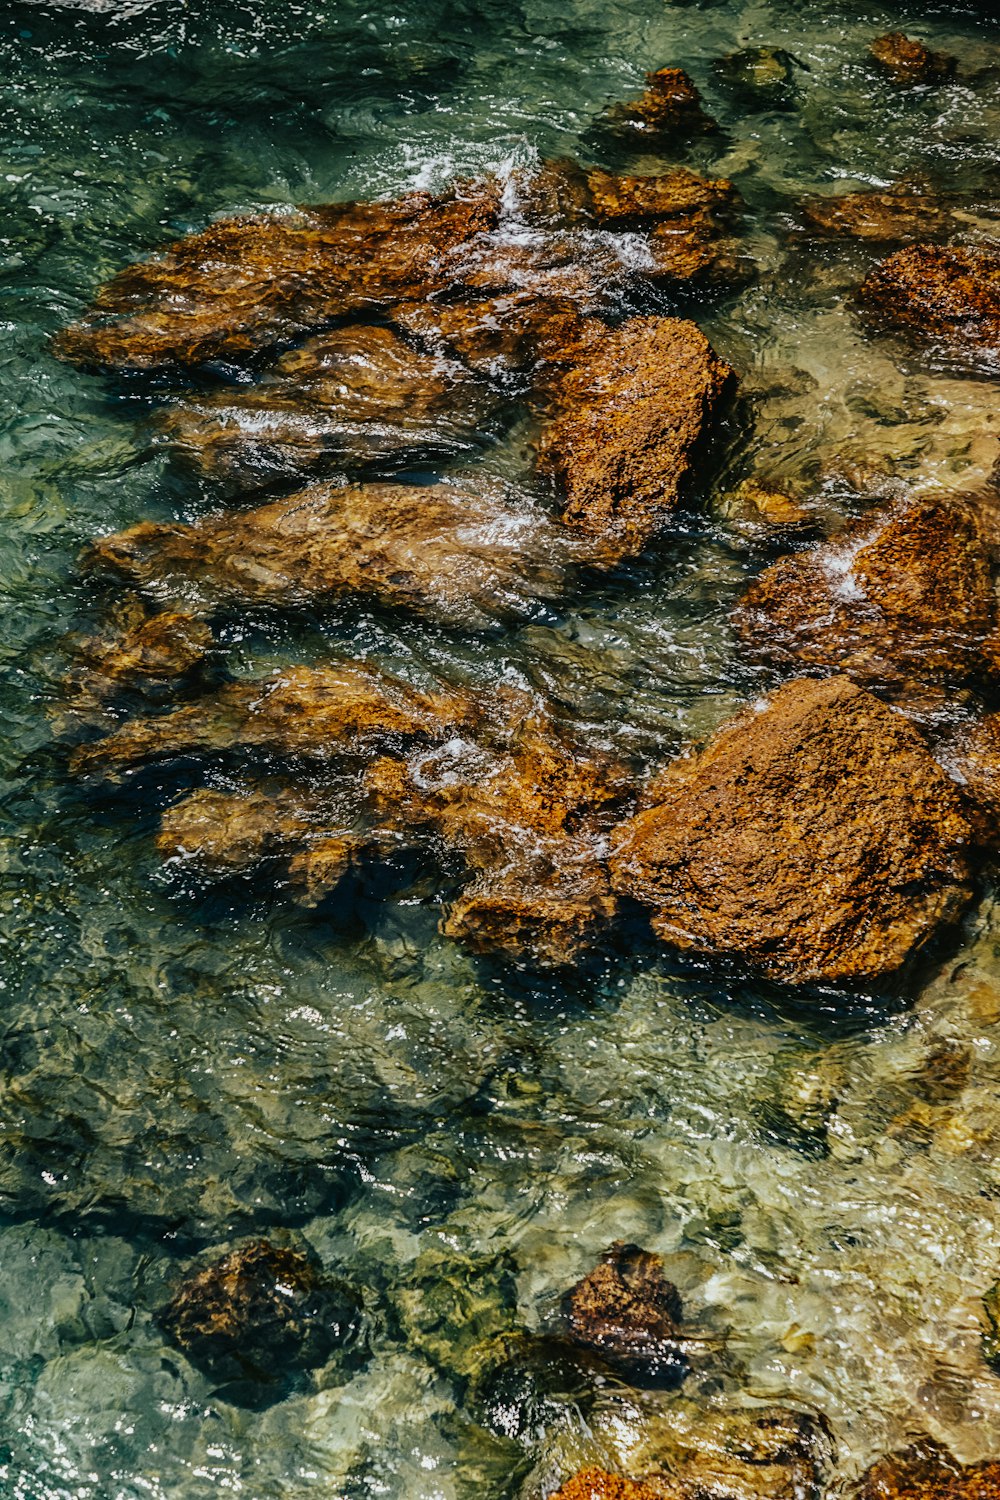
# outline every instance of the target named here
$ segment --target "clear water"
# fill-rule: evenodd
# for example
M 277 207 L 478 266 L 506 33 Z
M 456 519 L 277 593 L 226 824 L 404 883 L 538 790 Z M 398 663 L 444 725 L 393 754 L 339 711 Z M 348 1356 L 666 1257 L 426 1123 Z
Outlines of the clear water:
M 435 895 L 370 893 L 319 915 L 289 908 L 267 887 L 240 899 L 177 886 L 151 848 L 157 797 L 99 800 L 71 785 L 57 740 L 67 637 L 96 618 L 75 560 L 88 538 L 145 517 L 195 517 L 208 501 L 149 448 L 135 403 L 52 359 L 47 342 L 112 271 L 217 214 L 269 205 L 379 195 L 578 151 L 591 119 L 609 100 L 634 97 L 647 67 L 679 63 L 691 72 L 726 132 L 691 148 L 688 164 L 735 178 L 750 206 L 746 240 L 760 272 L 747 291 L 698 312 L 713 341 L 741 372 L 757 420 L 718 486 L 756 469 L 793 480 L 822 516 L 852 507 L 852 465 L 881 465 L 917 484 L 980 485 L 998 454 L 995 387 L 864 334 L 845 300 L 875 253 L 869 246 L 806 248 L 793 235 L 801 195 L 915 176 L 970 199 L 969 237 L 988 237 L 1000 122 L 1000 38 L 983 7 L 846 1 L 428 0 L 414 7 L 289 0 L 7 0 L 0 18 L 0 318 L 0 658 L 3 693 L 0 1144 L 0 1493 L 26 1500 L 367 1497 L 537 1496 L 587 1458 L 627 1468 L 676 1398 L 600 1390 L 585 1423 L 568 1404 L 533 1441 L 491 1433 L 466 1381 L 476 1340 L 504 1326 L 544 1327 L 560 1294 L 618 1236 L 662 1253 L 704 1347 L 683 1395 L 708 1407 L 771 1400 L 825 1415 L 836 1439 L 834 1494 L 883 1448 L 925 1429 L 969 1460 L 998 1450 L 1000 1380 L 980 1359 L 978 1299 L 1000 1272 L 1000 918 L 987 891 L 955 950 L 903 1008 L 871 1006 L 847 1018 L 644 955 L 575 987 L 489 969 L 437 936 Z M 410 677 L 527 681 L 602 740 L 654 760 L 718 721 L 760 685 L 740 662 L 724 623 L 730 603 L 764 556 L 706 497 L 640 570 L 517 631 L 474 639 L 355 610 L 290 627 L 251 619 L 227 629 L 234 670 L 333 656 L 377 660 Z M 191 1256 L 249 1233 L 295 1231 L 366 1292 L 372 1357 L 359 1372 L 333 1366 L 263 1411 L 236 1406 L 164 1342 L 152 1315 Z M 709 64 L 736 47 L 783 46 L 800 62 L 796 108 L 755 112 L 720 90 Z M 959 56 L 960 83 L 917 93 L 889 89 L 865 59 L 872 36 L 900 26 Z M 507 476 L 525 470 L 518 433 L 485 461 Z M 959 1059 L 947 1088 L 927 1085 L 943 1046 Z

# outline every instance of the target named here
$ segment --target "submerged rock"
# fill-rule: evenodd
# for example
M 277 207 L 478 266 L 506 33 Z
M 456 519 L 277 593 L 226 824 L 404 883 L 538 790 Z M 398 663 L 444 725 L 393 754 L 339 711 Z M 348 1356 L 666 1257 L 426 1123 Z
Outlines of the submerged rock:
M 983 1298 L 983 1306 L 988 1326 L 982 1340 L 983 1357 L 991 1364 L 1000 1366 L 1000 1280 L 989 1289 Z
M 457 694 L 428 697 L 395 678 L 358 666 L 311 668 L 298 665 L 264 678 L 233 682 L 191 704 L 159 716 L 135 719 L 104 739 L 78 747 L 70 762 L 75 773 L 113 779 L 148 762 L 249 750 L 284 759 L 296 758 L 323 763 L 342 756 L 359 756 L 385 746 L 449 735 L 475 715 L 471 700 Z
M 872 42 L 870 50 L 872 57 L 895 82 L 906 85 L 919 84 L 938 84 L 951 80 L 955 75 L 957 63 L 953 56 L 929 50 L 926 45 L 898 31 L 881 35 Z
M 471 1256 L 431 1246 L 419 1255 L 395 1296 L 396 1310 L 409 1345 L 452 1376 L 464 1380 L 474 1376 L 493 1361 L 506 1339 L 518 1326 L 516 1265 L 508 1252 L 493 1256 Z
M 1000 1462 L 990 1461 L 962 1466 L 944 1449 L 926 1440 L 903 1452 L 881 1459 L 866 1472 L 851 1500 L 993 1500 L 1000 1491 Z
M 568 1480 L 551 1496 L 551 1500 L 663 1500 L 663 1490 L 655 1490 L 640 1481 L 613 1474 L 603 1469 L 591 1466 L 579 1471 Z
M 159 1317 L 167 1336 L 195 1364 L 216 1379 L 246 1379 L 267 1384 L 282 1384 L 291 1370 L 311 1368 L 324 1363 L 337 1350 L 357 1340 L 361 1307 L 358 1295 L 342 1283 L 326 1276 L 316 1260 L 302 1252 L 257 1239 L 188 1275 Z
M 476 629 L 530 613 L 540 600 L 556 597 L 565 587 L 571 565 L 596 550 L 579 544 L 539 510 L 512 505 L 502 493 L 440 485 L 379 484 L 352 487 L 319 484 L 251 511 L 224 512 L 190 525 L 143 523 L 94 544 L 87 565 L 122 577 L 164 599 L 179 600 L 204 612 L 262 606 L 301 608 L 352 596 L 407 609 L 452 626 Z
M 618 828 L 609 864 L 614 889 L 651 907 L 653 929 L 662 939 L 700 954 L 741 958 L 771 979 L 792 983 L 870 984 L 885 980 L 922 949 L 945 924 L 956 921 L 971 898 L 969 855 L 973 837 L 960 794 L 910 723 L 844 677 L 794 680 L 717 731 L 703 750 L 670 764 L 648 789 L 646 809 Z
M 393 323 L 434 351 L 459 360 L 476 373 L 496 380 L 518 375 L 528 376 L 530 388 L 547 388 L 565 368 L 577 362 L 587 348 L 606 334 L 607 325 L 595 316 L 585 315 L 570 297 L 538 297 L 529 291 L 512 293 L 480 301 L 405 303 L 393 310 Z
M 664 1276 L 662 1258 L 633 1244 L 616 1242 L 606 1251 L 595 1269 L 568 1291 L 563 1305 L 570 1341 L 598 1355 L 617 1372 L 641 1385 L 675 1385 L 684 1379 L 688 1366 L 680 1344 L 678 1326 L 682 1313 L 679 1292 Z
M 918 244 L 894 252 L 873 269 L 859 290 L 862 306 L 873 320 L 925 339 L 939 341 L 959 352 L 1000 355 L 1000 256 L 986 250 Z
M 138 692 L 154 698 L 194 685 L 199 679 L 213 642 L 211 632 L 205 623 L 186 611 L 172 610 L 150 614 L 137 596 L 121 601 L 107 631 L 80 639 L 76 644 L 77 662 L 66 683 L 76 707 L 85 702 L 100 704 L 123 693 Z
M 308 473 L 448 457 L 473 448 L 490 406 L 487 389 L 456 361 L 418 352 L 387 327 L 370 325 L 343 328 L 324 333 L 284 355 L 256 385 L 227 388 L 163 410 L 155 423 L 163 441 L 196 471 L 236 494 L 295 479 Z
M 799 532 L 812 526 L 812 516 L 781 487 L 772 483 L 756 479 L 746 479 L 721 499 L 717 510 L 724 518 L 751 532 L 772 536 L 781 532 Z
M 633 318 L 611 330 L 565 376 L 555 391 L 556 414 L 544 429 L 540 444 L 539 468 L 557 482 L 567 497 L 561 516 L 567 525 L 606 539 L 610 550 L 623 556 L 638 553 L 678 506 L 683 483 L 690 473 L 696 449 L 734 380 L 733 373 L 693 323 L 675 318 Z
M 971 504 L 932 498 L 919 498 L 890 506 L 848 525 L 837 537 L 817 548 L 778 560 L 750 587 L 733 616 L 738 633 L 755 654 L 782 665 L 793 664 L 840 672 L 866 685 L 890 690 L 896 696 L 920 692 L 925 684 L 977 685 L 1000 677 L 1000 636 L 997 632 L 997 602 L 989 540 L 983 520 Z
M 821 1421 L 802 1412 L 782 1407 L 736 1408 L 708 1411 L 692 1402 L 678 1401 L 650 1425 L 642 1448 L 633 1455 L 635 1467 L 652 1490 L 664 1500 L 797 1500 L 822 1500 L 831 1453 L 830 1437 Z
M 661 68 L 646 75 L 646 90 L 635 100 L 610 106 L 601 120 L 615 133 L 626 138 L 634 136 L 643 143 L 666 139 L 681 139 L 716 130 L 717 125 L 703 109 L 699 92 L 687 74 L 679 68 Z
M 801 66 L 792 55 L 783 49 L 765 46 L 740 49 L 716 61 L 712 67 L 720 82 L 744 107 L 756 110 L 785 110 L 793 108 L 798 98 L 795 69 Z
M 499 203 L 496 184 L 458 185 L 452 193 L 436 198 L 421 192 L 388 202 L 335 204 L 278 215 L 223 219 L 172 244 L 160 257 L 125 268 L 100 291 L 89 314 L 57 337 L 57 353 L 79 365 L 129 372 L 253 364 L 265 353 L 332 319 L 361 314 L 405 298 L 424 297 L 449 287 L 455 278 L 454 259 L 460 246 L 496 226 Z
M 825 235 L 901 244 L 942 237 L 954 232 L 957 224 L 953 207 L 939 195 L 919 192 L 903 183 L 883 192 L 865 191 L 809 198 L 800 206 L 808 231 Z

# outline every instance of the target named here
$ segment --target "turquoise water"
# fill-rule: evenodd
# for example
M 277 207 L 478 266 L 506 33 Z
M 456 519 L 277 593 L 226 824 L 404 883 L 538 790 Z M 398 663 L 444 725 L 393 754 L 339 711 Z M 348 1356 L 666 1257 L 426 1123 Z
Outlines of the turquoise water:
M 330 658 L 378 661 L 415 682 L 505 680 L 539 689 L 593 740 L 656 762 L 760 689 L 725 626 L 730 604 L 770 554 L 723 514 L 718 495 L 747 471 L 774 472 L 824 518 L 855 508 L 858 465 L 882 467 L 918 486 L 980 486 L 1000 453 L 994 386 L 863 332 L 848 299 L 877 251 L 796 238 L 802 195 L 914 177 L 962 198 L 969 240 L 989 239 L 994 226 L 1000 37 L 981 6 L 561 0 L 366 8 L 358 3 L 7 2 L 0 20 L 0 160 L 6 192 L 0 239 L 0 663 L 2 667 L 0 1219 L 0 1493 L 30 1500 L 359 1497 L 538 1497 L 587 1459 L 627 1469 L 679 1397 L 606 1386 L 550 1406 L 542 1427 L 520 1438 L 498 1432 L 476 1391 L 480 1341 L 506 1328 L 546 1328 L 562 1293 L 616 1237 L 662 1252 L 701 1348 L 682 1396 L 706 1408 L 769 1400 L 825 1416 L 836 1444 L 833 1494 L 885 1447 L 925 1429 L 969 1460 L 998 1450 L 1000 1380 L 980 1359 L 978 1298 L 1000 1273 L 1000 918 L 987 890 L 954 948 L 895 1006 L 800 1005 L 647 952 L 617 956 L 595 979 L 544 982 L 477 962 L 437 934 L 440 890 L 363 890 L 318 913 L 293 909 L 269 886 L 211 892 L 160 866 L 150 836 L 174 782 L 115 797 L 83 792 L 68 776 L 62 739 L 68 646 L 105 608 L 76 568 L 87 540 L 145 517 L 194 519 L 212 497 L 170 471 L 142 424 L 149 400 L 58 364 L 48 343 L 116 269 L 219 214 L 290 203 L 376 196 L 580 152 L 593 117 L 611 100 L 634 97 L 649 66 L 687 67 L 724 130 L 682 153 L 689 166 L 734 178 L 750 207 L 744 238 L 758 275 L 745 291 L 696 310 L 717 349 L 740 371 L 754 427 L 732 430 L 728 462 L 651 559 L 520 629 L 475 638 L 354 608 L 294 623 L 248 617 L 225 627 L 226 664 L 236 674 Z M 166 1343 L 153 1316 L 193 1257 L 251 1233 L 296 1236 L 364 1292 L 369 1358 L 328 1366 L 261 1410 L 237 1404 Z M 872 36 L 898 26 L 959 57 L 959 82 L 942 90 L 891 90 L 865 56 Z M 711 63 L 736 48 L 782 46 L 796 59 L 794 106 L 769 112 L 726 92 Z M 481 461 L 510 484 L 527 484 L 528 435 L 516 428 Z M 943 1049 L 952 1060 L 947 1087 L 928 1087 Z

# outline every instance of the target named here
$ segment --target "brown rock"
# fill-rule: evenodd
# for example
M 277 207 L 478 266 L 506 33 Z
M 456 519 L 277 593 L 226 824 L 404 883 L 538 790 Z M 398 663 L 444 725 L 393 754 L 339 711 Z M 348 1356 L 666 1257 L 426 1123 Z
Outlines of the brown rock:
M 571 964 L 601 940 L 617 906 L 600 859 L 601 843 L 614 809 L 628 792 L 624 768 L 584 759 L 559 739 L 549 724 L 528 718 L 498 736 L 480 734 L 478 743 L 456 739 L 425 753 L 376 761 L 365 776 L 379 825 L 403 832 L 424 829 L 462 857 L 475 881 L 448 912 L 442 929 L 478 951 L 500 952 L 518 961 L 551 966 Z M 483 727 L 501 722 L 503 705 L 482 711 Z
M 887 689 L 897 696 L 928 683 L 967 685 L 995 679 L 1000 671 L 1000 639 L 997 635 L 997 604 L 989 542 L 983 522 L 973 506 L 932 498 L 920 498 L 885 508 L 846 527 L 831 543 L 778 561 L 751 586 L 733 617 L 740 636 L 758 655 L 772 661 L 842 672 L 865 685 Z
M 607 325 L 597 317 L 585 315 L 570 298 L 541 298 L 529 292 L 519 292 L 471 303 L 406 303 L 393 310 L 394 322 L 433 351 L 459 360 L 478 374 L 493 378 L 522 373 L 530 376 L 532 386 L 547 388 L 565 369 L 577 363 L 587 349 L 606 334 Z
M 83 638 L 76 643 L 77 663 L 67 683 L 74 698 L 99 703 L 126 691 L 140 691 L 154 697 L 197 681 L 213 641 L 209 627 L 190 613 L 174 610 L 151 615 L 137 596 L 122 601 L 107 632 Z
M 981 250 L 918 244 L 896 251 L 874 268 L 860 288 L 860 300 L 867 314 L 876 322 L 908 332 L 920 338 L 936 340 L 961 351 L 1000 353 L 1000 256 Z
M 449 288 L 454 278 L 453 261 L 458 248 L 497 224 L 498 202 L 496 184 L 457 185 L 451 194 L 436 198 L 419 192 L 391 202 L 334 204 L 285 214 L 221 220 L 172 244 L 159 258 L 127 267 L 99 292 L 91 312 L 59 336 L 56 349 L 63 357 L 83 366 L 127 371 L 198 367 L 213 362 L 242 366 L 324 322 Z
M 897 31 L 879 36 L 871 45 L 871 55 L 894 81 L 901 84 L 937 84 L 954 78 L 957 66 L 955 58 L 947 54 L 930 51 L 924 44 Z
M 556 390 L 556 415 L 543 431 L 540 448 L 540 469 L 561 484 L 567 499 L 561 516 L 567 525 L 606 539 L 611 549 L 625 555 L 640 552 L 679 503 L 681 486 L 690 472 L 695 450 L 733 379 L 731 368 L 718 357 L 695 324 L 673 318 L 633 318 L 611 330 L 565 377 Z
M 648 791 L 648 807 L 618 829 L 609 861 L 613 888 L 652 908 L 652 927 L 663 940 L 706 955 L 738 956 L 769 977 L 791 983 L 871 984 L 885 979 L 921 950 L 945 924 L 957 920 L 971 896 L 969 852 L 973 834 L 958 792 L 908 721 L 841 676 L 823 681 L 796 679 L 718 730 L 702 751 L 669 765 Z
M 602 170 L 590 170 L 586 175 L 592 218 L 602 225 L 618 228 L 643 228 L 667 221 L 684 221 L 693 229 L 701 224 L 719 231 L 726 227 L 740 206 L 740 197 L 732 182 L 727 179 L 707 179 L 685 168 L 676 168 L 666 173 L 643 176 L 615 175 Z
M 591 1466 L 579 1471 L 567 1481 L 551 1496 L 549 1500 L 660 1500 L 661 1492 L 655 1491 L 641 1482 L 612 1474 L 602 1469 Z
M 97 542 L 89 554 L 89 565 L 123 577 L 166 598 L 181 599 L 206 611 L 262 605 L 291 608 L 326 603 L 347 596 L 378 600 L 383 605 L 408 609 L 453 626 L 479 628 L 529 612 L 538 599 L 554 597 L 564 588 L 570 564 L 589 552 L 541 513 L 508 504 L 503 495 L 484 488 L 475 493 L 447 485 L 424 486 L 381 484 L 353 487 L 319 484 L 255 510 L 224 512 L 189 526 L 146 522 Z
M 256 385 L 228 388 L 167 408 L 158 415 L 157 428 L 173 451 L 201 474 L 222 484 L 230 494 L 300 479 L 304 474 L 447 457 L 472 449 L 490 406 L 487 390 L 460 363 L 414 350 L 389 328 L 364 325 L 329 331 L 286 353 Z
M 993 845 L 1000 831 L 1000 714 L 994 713 L 961 728 L 951 743 L 944 748 L 940 756 L 964 787 L 967 799 L 974 812 L 977 830 L 981 840 L 988 847 Z
M 390 677 L 358 666 L 314 668 L 297 666 L 267 678 L 230 682 L 217 692 L 163 716 L 135 719 L 107 738 L 78 748 L 70 761 L 75 773 L 112 779 L 145 763 L 189 756 L 216 755 L 237 750 L 324 763 L 342 756 L 357 756 L 386 745 L 447 735 L 473 717 L 471 701 L 458 695 L 429 697 Z
M 904 1452 L 883 1458 L 867 1471 L 855 1493 L 854 1500 L 994 1500 L 1000 1492 L 1000 1462 L 992 1461 L 962 1466 L 945 1450 L 926 1440 Z
M 776 531 L 799 531 L 810 526 L 812 522 L 809 512 L 804 509 L 782 489 L 769 482 L 755 479 L 746 479 L 724 497 L 719 509 L 726 519 L 741 523 L 751 530 L 756 529 L 773 535 Z
M 632 1455 L 636 1467 L 652 1490 L 670 1500 L 778 1500 L 821 1500 L 826 1493 L 824 1478 L 830 1457 L 830 1441 L 823 1424 L 805 1413 L 779 1407 L 708 1410 L 694 1403 L 674 1401 L 664 1415 L 650 1423 L 643 1448 Z
M 641 1384 L 677 1384 L 687 1372 L 687 1364 L 679 1342 L 678 1323 L 683 1313 L 677 1288 L 664 1277 L 662 1258 L 635 1245 L 616 1242 L 606 1251 L 595 1269 L 569 1290 L 563 1306 L 570 1340 L 596 1354 L 619 1373 Z
M 615 132 L 626 137 L 635 135 L 644 140 L 648 138 L 684 138 L 712 131 L 717 128 L 714 121 L 703 110 L 699 92 L 686 73 L 679 68 L 662 68 L 646 75 L 647 88 L 639 98 L 628 103 L 613 105 L 606 113 L 605 119 Z
M 290 1367 L 307 1368 L 324 1363 L 337 1348 L 357 1340 L 360 1310 L 359 1298 L 348 1287 L 326 1276 L 316 1261 L 302 1252 L 256 1240 L 188 1275 L 159 1317 L 167 1336 L 197 1365 L 216 1378 L 246 1378 L 267 1383 L 279 1383 Z
M 881 242 L 904 244 L 947 235 L 955 231 L 956 221 L 952 209 L 940 196 L 924 194 L 901 184 L 883 192 L 866 191 L 811 198 L 802 204 L 802 213 L 808 229 L 813 233 Z

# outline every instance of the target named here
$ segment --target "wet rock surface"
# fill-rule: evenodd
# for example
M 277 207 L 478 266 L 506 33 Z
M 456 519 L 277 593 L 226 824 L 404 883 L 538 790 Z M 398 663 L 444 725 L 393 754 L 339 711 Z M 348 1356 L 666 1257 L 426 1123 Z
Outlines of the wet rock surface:
M 871 45 L 871 55 L 883 70 L 894 82 L 904 85 L 931 85 L 947 82 L 955 76 L 957 64 L 955 58 L 945 53 L 932 51 L 923 43 L 900 32 L 890 32 L 876 38 Z
M 319 1263 L 303 1252 L 258 1239 L 189 1274 L 158 1317 L 168 1337 L 195 1364 L 213 1378 L 282 1385 L 294 1369 L 308 1369 L 324 1363 L 335 1351 L 356 1341 L 359 1331 L 361 1307 L 357 1294 L 341 1282 L 325 1275 Z
M 409 610 L 454 627 L 478 629 L 534 612 L 542 600 L 555 598 L 566 588 L 574 562 L 585 562 L 589 551 L 600 561 L 602 548 L 582 546 L 540 510 L 513 505 L 498 487 L 463 488 L 447 484 L 428 486 L 385 483 L 353 486 L 319 484 L 254 510 L 225 512 L 189 526 L 145 522 L 97 542 L 88 555 L 89 567 L 127 579 L 160 599 L 179 600 L 205 613 L 269 605 L 287 610 L 331 603 L 346 596 Z
M 568 1292 L 563 1303 L 569 1340 L 596 1355 L 617 1372 L 641 1385 L 678 1385 L 687 1372 L 687 1362 L 681 1346 L 678 1325 L 683 1314 L 677 1288 L 665 1277 L 662 1258 L 633 1244 L 617 1242 L 608 1249 L 597 1266 Z
M 153 697 L 180 692 L 200 679 L 213 641 L 208 625 L 191 614 L 177 609 L 150 614 L 137 596 L 122 600 L 107 631 L 81 638 L 75 648 L 76 660 L 67 685 L 76 707 L 85 701 L 100 704 L 123 693 L 138 692 Z
M 887 690 L 896 698 L 918 697 L 928 683 L 965 686 L 995 682 L 1000 671 L 1000 639 L 997 635 L 997 601 L 989 525 L 973 502 L 943 497 L 909 499 L 862 517 L 820 547 L 779 560 L 750 587 L 733 617 L 740 637 L 757 655 L 782 666 L 797 665 L 842 673 L 867 686 Z
M 745 107 L 760 110 L 784 110 L 794 108 L 799 96 L 796 80 L 796 68 L 801 66 L 791 54 L 780 48 L 761 46 L 742 49 L 719 59 L 712 68 L 722 86 Z
M 634 136 L 641 140 L 683 139 L 715 130 L 716 124 L 703 109 L 699 92 L 687 74 L 679 68 L 665 67 L 647 74 L 645 91 L 636 100 L 611 106 L 601 122 L 613 132 L 626 138 Z
M 616 327 L 566 375 L 556 392 L 556 414 L 543 430 L 538 465 L 566 494 L 561 516 L 568 525 L 604 539 L 623 556 L 640 551 L 677 508 L 701 439 L 735 381 L 730 367 L 716 355 L 700 330 L 690 321 L 664 318 L 634 318 Z
M 833 1447 L 823 1422 L 805 1412 L 774 1406 L 707 1410 L 692 1403 L 677 1402 L 652 1425 L 643 1449 L 635 1457 L 635 1472 L 665 1500 L 699 1500 L 709 1496 L 714 1500 L 822 1500 Z
M 995 362 L 1000 350 L 1000 258 L 990 250 L 920 244 L 897 251 L 881 262 L 867 277 L 860 290 L 860 301 L 868 317 L 878 324 L 905 331 L 921 340 L 938 340 L 955 352 L 985 355 Z
M 869 241 L 904 244 L 945 237 L 955 232 L 961 221 L 957 208 L 939 193 L 921 192 L 902 183 L 886 191 L 860 191 L 810 198 L 800 207 L 807 228 L 810 233 Z
M 662 1492 L 653 1489 L 644 1483 L 614 1474 L 593 1465 L 581 1470 L 564 1483 L 552 1496 L 552 1500 L 662 1500 Z
M 873 984 L 892 975 L 963 911 L 971 896 L 969 854 L 973 836 L 958 790 L 931 756 L 922 739 L 903 718 L 841 676 L 823 681 L 797 679 L 716 732 L 704 749 L 669 766 L 648 788 L 647 807 L 618 830 L 610 862 L 613 887 L 651 907 L 654 932 L 677 946 L 708 955 L 740 957 L 767 976 L 794 983 Z
M 927 1440 L 902 1453 L 884 1458 L 867 1471 L 851 1500 L 989 1500 L 1000 1491 L 1000 1462 L 985 1462 L 962 1466 L 949 1453 Z

